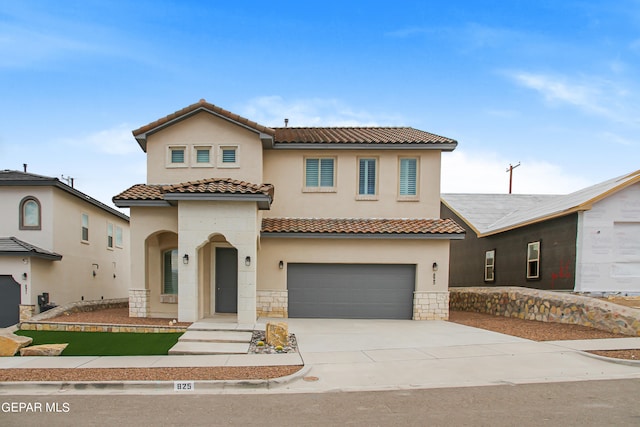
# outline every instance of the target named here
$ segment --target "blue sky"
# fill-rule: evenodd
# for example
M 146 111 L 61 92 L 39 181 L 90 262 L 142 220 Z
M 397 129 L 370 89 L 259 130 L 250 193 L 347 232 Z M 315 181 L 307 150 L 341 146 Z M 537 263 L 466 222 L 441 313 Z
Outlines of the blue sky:
M 396 1 L 248 2 L 162 1 L 0 1 L 0 169 L 21 169 L 24 162 L 34 174 L 74 176 L 77 188 L 109 204 L 112 196 L 136 183 L 145 182 L 145 158 L 130 131 L 202 99 L 268 126 L 282 126 L 286 116 L 290 126 L 410 126 L 459 140 L 456 151 L 443 154 L 442 192 L 506 193 L 508 189 L 508 165 L 522 163 L 514 172 L 515 193 L 567 193 L 640 168 L 640 1 Z

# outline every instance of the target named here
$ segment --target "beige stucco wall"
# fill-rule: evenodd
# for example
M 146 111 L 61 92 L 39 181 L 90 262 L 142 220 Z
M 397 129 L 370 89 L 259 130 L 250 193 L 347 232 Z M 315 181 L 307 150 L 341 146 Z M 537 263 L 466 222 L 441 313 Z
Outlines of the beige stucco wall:
M 147 184 L 158 184 L 179 183 L 201 179 L 212 178 L 228 178 L 244 180 L 256 184 L 262 183 L 263 168 L 262 163 L 262 145 L 258 134 L 206 112 L 199 113 L 148 136 L 147 143 Z M 219 146 L 237 146 L 238 167 L 220 167 L 219 163 L 220 157 Z M 167 167 L 169 146 L 185 146 L 185 167 Z M 196 164 L 193 155 L 195 146 L 211 146 L 211 166 L 203 167 Z
M 275 199 L 270 211 L 265 211 L 265 216 L 274 217 L 371 218 L 439 218 L 440 182 L 440 151 L 432 150 L 279 150 L 264 151 L 264 181 L 275 185 Z M 306 157 L 336 157 L 336 174 L 335 183 L 337 192 L 304 192 L 304 162 Z M 360 158 L 378 158 L 378 188 L 377 200 L 359 200 L 357 196 L 358 186 L 358 162 Z M 419 159 L 418 183 L 418 200 L 402 201 L 399 197 L 399 159 L 404 157 L 415 157 Z
M 27 292 L 22 294 L 22 304 L 37 304 L 37 295 L 43 292 L 49 292 L 51 302 L 62 304 L 82 300 L 109 298 L 122 298 L 127 296 L 130 283 L 129 222 L 60 189 L 50 186 L 25 187 L 5 187 L 1 189 L 3 202 L 0 207 L 0 236 L 13 236 L 43 249 L 61 254 L 63 258 L 59 262 L 30 257 L 27 264 L 20 262 L 25 268 L 29 268 L 27 281 L 22 280 L 22 271 L 16 279 L 19 283 L 27 285 Z M 19 202 L 27 195 L 34 196 L 39 200 L 41 208 L 41 230 L 19 230 Z M 89 243 L 81 243 L 81 216 L 83 212 L 89 214 Z M 114 249 L 107 248 L 107 222 L 114 225 Z M 121 248 L 115 246 L 115 226 L 121 227 L 123 231 L 123 244 Z
M 167 303 L 161 303 L 160 298 L 162 287 L 162 252 L 178 246 L 177 236 L 178 228 L 178 212 L 177 207 L 131 207 L 130 211 L 131 217 L 131 252 L 133 261 L 131 267 L 131 287 L 138 289 L 150 289 L 150 317 L 177 317 L 178 311 L 177 304 Z
M 416 291 L 443 292 L 448 291 L 449 240 L 351 239 L 322 239 L 276 238 L 262 237 L 260 246 L 258 268 L 258 291 L 268 290 L 279 291 L 287 289 L 287 263 L 309 263 L 412 264 L 416 264 Z M 435 261 L 439 265 L 436 274 L 436 283 L 434 286 L 432 266 Z M 284 269 L 279 269 L 279 260 L 284 262 Z

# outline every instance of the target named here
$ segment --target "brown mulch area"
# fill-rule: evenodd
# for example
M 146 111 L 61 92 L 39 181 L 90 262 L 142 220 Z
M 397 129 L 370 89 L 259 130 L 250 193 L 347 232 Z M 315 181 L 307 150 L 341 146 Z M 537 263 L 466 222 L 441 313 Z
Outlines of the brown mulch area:
M 525 320 L 472 312 L 450 311 L 449 321 L 457 323 L 536 341 L 576 340 L 587 339 L 616 338 L 627 338 L 630 336 L 607 332 L 579 325 L 554 323 Z M 640 360 L 640 348 L 630 350 L 596 351 L 588 351 L 594 354 L 614 358 L 634 360 Z
M 265 366 L 263 367 L 205 367 L 183 368 L 112 368 L 90 369 L 77 368 L 71 369 L 0 369 L 0 381 L 4 382 L 13 381 L 101 381 L 150 381 L 225 380 L 249 380 L 278 378 L 292 374 L 300 370 L 303 366 Z
M 127 307 L 122 308 L 113 308 L 87 312 L 80 312 L 65 314 L 46 320 L 48 322 L 79 323 L 123 324 L 134 325 L 165 326 L 170 326 L 170 322 L 174 319 L 156 318 L 143 318 L 129 317 L 129 312 Z M 173 326 L 190 326 L 191 322 L 177 322 Z

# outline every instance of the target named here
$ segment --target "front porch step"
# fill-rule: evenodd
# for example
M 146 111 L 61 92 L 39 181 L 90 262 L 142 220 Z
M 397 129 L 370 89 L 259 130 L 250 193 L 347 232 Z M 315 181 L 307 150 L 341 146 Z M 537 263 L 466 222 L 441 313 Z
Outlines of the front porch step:
M 252 336 L 252 332 L 248 331 L 224 330 L 226 331 L 218 330 L 213 330 L 209 331 L 201 330 L 192 330 L 188 329 L 179 339 L 180 342 L 204 342 L 227 343 L 250 343 Z
M 180 341 L 170 349 L 168 353 L 170 355 L 212 355 L 235 354 L 247 354 L 249 349 L 249 343 L 230 343 L 208 342 L 197 341 L 193 342 L 185 341 Z

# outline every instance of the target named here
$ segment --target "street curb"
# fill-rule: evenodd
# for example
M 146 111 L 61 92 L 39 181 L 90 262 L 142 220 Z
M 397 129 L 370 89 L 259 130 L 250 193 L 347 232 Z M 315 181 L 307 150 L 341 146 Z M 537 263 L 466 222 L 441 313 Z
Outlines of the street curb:
M 588 357 L 615 364 L 625 365 L 629 366 L 640 367 L 640 360 L 634 360 L 614 358 L 595 354 L 588 351 L 582 350 L 578 352 Z
M 99 392 L 122 391 L 148 391 L 174 393 L 174 384 L 181 381 L 175 381 L 85 381 L 69 382 L 61 381 L 39 382 L 20 381 L 8 382 L 0 382 L 0 393 L 25 391 L 49 393 L 75 391 Z M 310 366 L 302 365 L 300 370 L 288 376 L 264 380 L 194 380 L 194 392 L 227 389 L 237 390 L 260 389 L 266 390 L 279 387 L 303 377 L 310 371 Z M 184 395 L 190 392 L 179 392 Z

